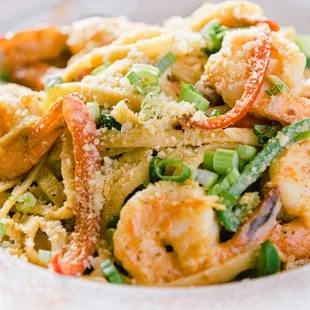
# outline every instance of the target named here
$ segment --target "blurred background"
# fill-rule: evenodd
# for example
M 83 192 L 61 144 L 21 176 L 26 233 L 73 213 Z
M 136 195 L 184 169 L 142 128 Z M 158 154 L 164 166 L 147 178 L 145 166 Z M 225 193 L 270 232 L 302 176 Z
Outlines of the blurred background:
M 108 16 L 114 16 L 125 15 L 131 19 L 138 21 L 142 21 L 152 23 L 157 23 L 172 15 L 187 15 L 203 2 L 220 2 L 215 0 L 23 0 L 0 0 L 0 11 L 1 13 L 0 26 L 1 35 L 10 30 L 17 30 L 45 23 L 62 24 L 68 24 L 73 20 L 95 15 Z M 272 18 L 284 25 L 293 25 L 301 32 L 310 33 L 310 24 L 309 20 L 310 4 L 310 0 L 255 0 L 253 1 L 263 6 L 267 16 Z

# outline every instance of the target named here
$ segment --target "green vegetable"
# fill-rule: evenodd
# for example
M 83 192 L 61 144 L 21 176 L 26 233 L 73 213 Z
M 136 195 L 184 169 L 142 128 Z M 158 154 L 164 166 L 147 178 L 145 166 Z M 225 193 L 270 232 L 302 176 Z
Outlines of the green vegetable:
M 47 91 L 56 86 L 56 85 L 63 84 L 64 82 L 63 78 L 61 76 L 53 75 L 54 76 L 50 76 L 46 78 L 45 85 L 45 91 Z
M 280 271 L 280 258 L 275 247 L 269 239 L 262 244 L 260 249 L 258 262 L 257 269 L 257 276 L 265 276 L 269 275 L 274 274 Z
M 218 19 L 214 19 L 206 25 L 204 27 L 201 31 L 202 36 L 205 38 L 206 42 L 206 46 L 204 49 L 205 53 L 210 56 L 210 55 L 218 52 L 221 48 L 223 39 L 226 33 L 229 29 L 221 24 L 221 23 Z
M 95 121 L 96 125 L 100 125 L 101 118 L 101 114 L 99 105 L 97 103 L 93 102 L 88 102 L 86 105 L 86 106 L 91 113 Z
M 192 179 L 196 181 L 200 184 L 202 185 L 205 190 L 209 190 L 217 181 L 218 180 L 218 176 L 216 173 L 206 170 L 200 169 L 198 169 L 194 171 L 192 175 Z
M 170 51 L 161 59 L 159 61 L 156 66 L 160 72 L 161 74 L 171 65 L 175 62 L 176 62 L 176 56 Z
M 259 197 L 257 192 L 252 193 L 247 193 L 241 197 L 237 205 L 235 205 L 236 201 L 233 196 L 229 196 L 226 192 L 224 195 L 229 198 L 222 202 L 227 206 L 235 206 L 233 207 L 229 207 L 225 210 L 221 211 L 217 211 L 217 215 L 222 225 L 229 231 L 236 232 L 243 221 L 258 204 L 259 202 Z M 247 197 L 246 201 L 243 200 L 246 195 Z
M 301 52 L 305 54 L 307 60 L 306 64 L 307 68 L 310 68 L 310 36 L 308 35 L 297 35 L 295 39 L 295 43 L 298 45 L 301 51 Z
M 123 278 L 112 262 L 108 259 L 107 259 L 99 265 L 101 266 L 101 267 L 104 274 L 110 283 L 119 284 L 124 284 L 125 282 Z
M 214 109 L 211 113 L 210 117 L 216 117 L 220 116 L 220 111 L 216 109 Z
M 159 93 L 160 92 L 160 88 L 159 83 L 160 72 L 158 68 L 151 65 L 141 64 L 134 64 L 130 71 L 127 73 L 126 77 L 129 81 L 141 95 L 146 95 L 151 92 L 155 93 Z
M 204 111 L 204 112 L 208 109 L 210 102 L 206 99 L 204 97 L 201 93 L 199 93 L 193 85 L 184 83 L 185 82 L 181 82 L 181 89 L 179 97 L 180 102 L 181 101 L 185 101 L 191 103 L 197 110 Z
M 267 78 L 269 81 L 273 86 L 271 89 L 265 91 L 270 97 L 275 96 L 283 92 L 287 92 L 289 89 L 289 88 L 281 79 L 274 75 L 267 75 Z
M 101 128 L 106 128 L 110 130 L 114 128 L 118 130 L 121 130 L 122 125 L 115 120 L 111 115 L 103 110 L 101 112 L 101 118 L 99 123 Z
M 160 180 L 157 175 L 155 169 L 155 167 L 162 159 L 158 157 L 155 157 L 151 159 L 149 166 L 149 178 L 151 183 L 153 183 Z
M 256 155 L 257 153 L 257 149 L 255 147 L 246 145 L 240 145 L 237 149 L 238 154 L 239 158 L 240 159 L 247 162 L 251 161 Z
M 32 208 L 36 205 L 37 201 L 36 197 L 30 192 L 27 192 L 23 194 L 17 199 L 17 202 L 15 206 L 18 211 L 24 213 L 30 212 Z
M 156 175 L 160 180 L 167 181 L 182 182 L 188 179 L 191 175 L 191 171 L 189 167 L 179 159 L 170 158 L 168 159 L 164 159 L 159 161 L 155 166 L 155 171 Z
M 213 159 L 214 159 L 215 151 L 206 151 L 204 154 L 204 158 L 203 167 L 204 169 L 213 170 L 214 170 Z
M 228 190 L 231 186 L 237 180 L 240 175 L 240 174 L 237 168 L 232 168 L 228 173 L 220 182 L 220 183 L 213 187 L 211 191 L 210 190 L 210 194 L 215 195 L 221 195 L 219 194 L 223 191 L 228 191 Z
M 295 137 L 293 141 L 296 142 L 310 138 L 310 131 L 306 131 L 301 133 L 300 133 Z
M 224 149 L 219 149 L 215 152 L 213 160 L 214 171 L 219 174 L 227 174 L 229 170 L 234 168 L 238 168 L 239 159 L 238 156 L 237 151 Z
M 306 118 L 295 123 L 289 126 L 282 129 L 275 137 L 270 139 L 261 152 L 257 154 L 255 158 L 246 166 L 240 176 L 237 180 L 229 190 L 232 195 L 237 198 L 252 184 L 257 181 L 257 180 L 267 168 L 270 164 L 272 160 L 276 157 L 285 146 L 292 142 L 295 137 L 300 133 L 310 130 L 310 118 Z
M 238 178 L 227 192 L 237 200 L 238 200 L 241 194 L 252 184 L 258 180 L 258 179 L 267 168 L 275 157 L 280 153 L 283 148 L 293 141 L 296 136 L 302 132 L 310 131 L 310 118 L 306 118 L 295 123 L 285 128 L 278 133 L 276 137 L 270 139 L 261 152 L 257 154 L 255 158 L 250 163 L 246 165 Z M 238 222 L 233 217 L 233 212 L 231 203 L 228 202 L 226 211 L 218 211 L 219 216 L 225 228 L 229 231 L 235 231 L 238 227 Z
M 259 125 L 254 125 L 254 129 L 253 130 L 254 134 L 258 137 L 258 142 L 261 144 L 265 144 L 271 138 L 275 136 L 280 128 L 279 126 L 275 126 Z
M 108 62 L 110 61 L 107 62 L 100 66 L 94 69 L 91 73 L 91 75 L 95 76 L 103 72 L 104 70 L 105 72 L 105 69 L 112 65 L 112 62 Z
M 1 222 L 0 223 L 0 240 L 1 242 L 6 232 L 7 228 L 5 224 Z

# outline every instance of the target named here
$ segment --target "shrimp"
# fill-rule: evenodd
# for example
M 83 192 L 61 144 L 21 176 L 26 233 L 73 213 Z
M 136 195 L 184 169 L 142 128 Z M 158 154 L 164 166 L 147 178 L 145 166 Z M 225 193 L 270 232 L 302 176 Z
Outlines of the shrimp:
M 310 227 L 305 227 L 304 223 L 299 218 L 293 221 L 282 225 L 278 223 L 273 231 L 271 237 L 272 241 L 282 253 L 284 256 L 286 261 L 292 260 L 306 259 L 310 259 Z
M 306 62 L 306 58 L 299 50 L 296 44 L 288 40 L 279 32 L 272 32 L 272 45 L 269 63 L 267 71 L 267 75 L 275 75 L 285 82 L 289 86 L 289 91 L 280 95 L 271 97 L 266 94 L 265 90 L 269 89 L 273 86 L 265 79 L 253 105 L 249 110 L 249 112 L 259 117 L 266 118 L 281 122 L 285 125 L 310 116 L 310 101 L 305 98 L 299 98 L 303 79 L 303 75 Z M 210 57 L 205 67 L 205 74 L 201 79 L 215 89 L 217 93 L 221 95 L 226 103 L 232 107 L 241 97 L 244 91 L 246 83 L 251 73 L 249 69 L 249 61 L 255 40 L 258 35 L 256 26 L 246 29 L 232 30 L 226 34 L 220 51 Z
M 69 275 L 81 275 L 87 266 L 89 258 L 93 253 L 99 239 L 100 223 L 100 211 L 102 207 L 102 189 L 100 185 L 101 169 L 101 157 L 99 151 L 99 138 L 94 120 L 92 116 L 77 94 L 73 94 L 58 98 L 55 104 L 47 110 L 37 123 L 32 127 L 27 128 L 14 139 L 5 144 L 0 146 L 0 179 L 10 179 L 20 175 L 28 171 L 32 166 L 36 164 L 43 155 L 47 153 L 57 139 L 65 129 L 66 124 L 71 134 L 73 141 L 73 149 L 75 161 L 75 178 L 76 204 L 73 211 L 76 217 L 75 231 L 69 244 L 60 252 L 53 257 L 52 264 L 53 269 L 57 272 Z
M 46 59 L 53 59 L 58 57 L 65 51 L 67 47 L 66 43 L 67 35 L 63 33 L 58 29 L 52 26 L 48 26 L 40 29 L 35 29 L 25 30 L 18 33 L 10 33 L 0 39 L 0 52 L 2 56 L 0 64 L 1 68 L 10 69 L 17 65 L 22 65 L 39 62 Z
M 226 1 L 226 2 L 217 4 L 213 4 L 207 3 L 198 8 L 193 14 L 186 19 L 186 23 L 192 30 L 197 31 L 201 30 L 205 24 L 215 19 L 217 19 L 224 25 L 231 28 L 235 28 L 242 27 L 250 25 L 254 25 L 259 22 L 267 22 L 272 30 L 276 31 L 279 30 L 279 26 L 274 22 L 270 21 L 265 17 L 262 8 L 255 4 L 250 2 L 242 1 Z
M 38 120 L 43 113 L 43 109 L 42 105 L 40 101 L 40 94 L 36 93 L 29 89 L 15 84 L 4 84 L 0 86 L 0 137 L 1 141 L 6 138 L 4 136 L 9 133 L 12 133 L 12 130 L 17 130 L 23 126 L 27 126 L 27 123 L 32 123 Z
M 263 202 L 230 241 L 219 243 L 219 228 L 213 209 L 221 209 L 225 207 L 220 204 L 217 196 L 206 196 L 203 190 L 196 182 L 189 181 L 183 184 L 167 182 L 159 182 L 136 194 L 123 207 L 113 240 L 115 257 L 122 262 L 124 268 L 133 276 L 135 282 L 139 284 L 157 285 L 167 283 L 197 273 L 202 270 L 221 265 L 228 260 L 243 252 L 255 248 L 266 240 L 276 224 L 276 217 L 280 208 L 278 188 L 271 188 Z
M 30 88 L 37 91 L 45 89 L 44 88 L 46 76 L 54 74 L 59 71 L 59 69 L 50 65 L 46 63 L 40 62 L 24 66 L 16 66 L 11 70 L 9 74 L 9 78 L 10 82 L 16 83 Z
M 281 201 L 284 209 L 287 214 L 293 216 L 298 217 L 303 221 L 306 228 L 310 228 L 310 140 L 306 139 L 297 143 L 292 144 L 285 149 L 270 166 L 270 178 L 273 183 L 281 189 Z

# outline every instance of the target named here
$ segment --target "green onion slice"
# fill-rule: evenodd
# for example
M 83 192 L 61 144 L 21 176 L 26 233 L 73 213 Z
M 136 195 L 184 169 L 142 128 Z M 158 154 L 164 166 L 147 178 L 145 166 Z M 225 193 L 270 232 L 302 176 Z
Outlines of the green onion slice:
M 42 262 L 49 262 L 52 257 L 52 255 L 51 251 L 39 249 L 38 253 L 39 259 Z
M 310 138 L 310 131 L 304 131 L 306 132 L 302 132 L 297 135 L 294 139 L 293 141 L 296 142 Z
M 115 120 L 110 114 L 103 110 L 101 112 L 101 117 L 100 122 L 99 124 L 101 128 L 106 128 L 110 130 L 114 128 L 114 129 L 119 130 L 121 130 L 122 125 Z
M 229 170 L 234 168 L 238 168 L 239 160 L 238 156 L 237 151 L 231 150 L 222 149 L 218 149 L 215 153 L 213 160 L 214 170 L 216 173 L 221 174 L 227 174 Z
M 258 143 L 263 144 L 267 143 L 270 138 L 275 137 L 280 128 L 279 126 L 275 126 L 259 125 L 254 125 L 253 131 L 254 133 L 258 138 Z
M 215 173 L 207 170 L 201 169 L 197 169 L 193 171 L 192 175 L 192 179 L 196 181 L 200 184 L 202 185 L 205 190 L 209 190 L 218 180 L 218 175 Z
M 176 57 L 173 52 L 169 51 L 162 59 L 160 59 L 156 66 L 160 72 L 161 74 L 171 65 L 176 62 Z
M 104 274 L 110 283 L 119 284 L 124 284 L 125 282 L 123 278 L 117 269 L 111 261 L 110 259 L 106 259 L 105 261 L 100 264 L 101 267 Z
M 220 116 L 220 111 L 216 109 L 215 109 L 211 112 L 210 117 L 216 117 Z
M 240 159 L 247 162 L 251 161 L 256 155 L 257 153 L 257 149 L 255 147 L 247 145 L 240 145 L 237 149 L 238 154 L 239 158 Z
M 149 178 L 151 183 L 153 183 L 160 180 L 157 175 L 155 169 L 156 166 L 162 159 L 158 157 L 155 157 L 151 159 L 149 166 Z
M 283 92 L 287 92 L 289 89 L 289 87 L 278 77 L 274 75 L 267 75 L 266 77 L 273 86 L 271 89 L 265 91 L 267 95 L 271 96 L 275 96 Z
M 258 262 L 257 269 L 258 276 L 265 276 L 269 275 L 274 274 L 280 271 L 280 258 L 277 251 L 275 247 L 270 240 L 266 240 L 261 246 L 259 254 L 259 258 Z
M 297 35 L 295 39 L 295 43 L 298 45 L 302 53 L 304 53 L 306 57 L 306 67 L 309 68 L 310 68 L 310 36 L 308 35 L 300 34 L 302 35 Z
M 105 72 L 105 69 L 112 65 L 112 62 L 108 62 L 110 61 L 107 62 L 100 66 L 94 69 L 91 73 L 91 75 L 95 76 L 103 72 L 104 70 Z
M 96 125 L 99 125 L 100 123 L 101 118 L 101 114 L 99 104 L 98 104 L 94 102 L 89 102 L 85 104 L 87 105 L 86 106 L 91 113 L 95 121 Z
M 1 242 L 6 232 L 7 228 L 5 224 L 1 222 L 0 223 L 0 240 Z
M 171 159 L 164 159 L 158 162 L 155 166 L 155 172 L 157 176 L 160 180 L 167 181 L 182 182 L 188 179 L 191 175 L 191 171 L 189 167 L 179 159 L 169 158 Z M 172 172 L 172 175 L 167 175 L 166 176 L 167 172 Z
M 193 85 L 184 83 L 185 82 L 181 82 L 181 89 L 179 97 L 180 102 L 181 101 L 185 101 L 191 103 L 197 110 L 204 111 L 204 112 L 208 109 L 210 102 L 206 99 L 205 99 L 203 95 L 197 91 L 197 90 Z
M 131 69 L 127 74 L 126 77 L 129 81 L 136 89 L 140 94 L 145 95 L 151 92 L 155 92 L 159 93 L 160 92 L 159 83 L 160 72 L 158 68 L 151 65 L 141 64 L 134 64 Z
M 205 53 L 210 56 L 210 55 L 218 52 L 221 48 L 223 39 L 226 33 L 229 29 L 221 24 L 221 22 L 217 19 L 215 19 L 210 22 L 204 26 L 200 33 L 201 33 L 204 38 L 206 42 L 206 46 L 204 49 Z
M 35 206 L 37 202 L 37 198 L 30 192 L 27 192 L 23 194 L 17 199 L 16 208 L 19 212 L 27 213 L 28 212 Z
M 213 170 L 214 170 L 213 160 L 214 160 L 215 151 L 206 151 L 204 154 L 204 158 L 203 167 L 204 169 Z
M 63 78 L 61 76 L 53 75 L 54 76 L 50 76 L 46 78 L 45 85 L 45 89 L 43 90 L 47 91 L 56 86 L 56 85 L 63 84 L 64 82 Z

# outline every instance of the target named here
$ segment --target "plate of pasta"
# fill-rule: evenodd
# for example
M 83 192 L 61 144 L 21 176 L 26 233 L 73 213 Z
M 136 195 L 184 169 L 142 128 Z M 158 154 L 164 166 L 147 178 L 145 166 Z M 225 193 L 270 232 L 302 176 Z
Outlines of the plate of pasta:
M 50 25 L 7 34 L 0 39 L 0 261 L 3 271 L 0 280 L 5 305 L 20 306 L 24 303 L 37 307 L 48 305 L 50 309 L 81 309 L 100 306 L 100 294 L 106 299 L 104 305 L 161 309 L 177 299 L 176 305 L 192 309 L 212 304 L 214 309 L 222 309 L 229 301 L 241 309 L 237 296 L 243 296 L 243 307 L 252 305 L 247 296 L 258 290 L 274 308 L 277 293 L 300 290 L 288 304 L 284 297 L 282 307 L 294 304 L 305 310 L 300 300 L 308 293 L 306 279 L 309 273 L 310 245 L 310 35 L 299 33 L 292 27 L 285 27 L 266 16 L 260 6 L 251 2 L 229 1 L 218 3 L 204 3 L 187 17 L 171 17 L 159 25 L 137 22 L 124 17 L 89 17 L 62 27 Z M 25 292 L 16 304 L 12 297 Z M 228 300 L 220 300 L 221 293 L 226 295 Z M 124 296 L 121 301 L 116 301 L 118 295 Z M 270 287 L 275 295 L 271 297 Z

